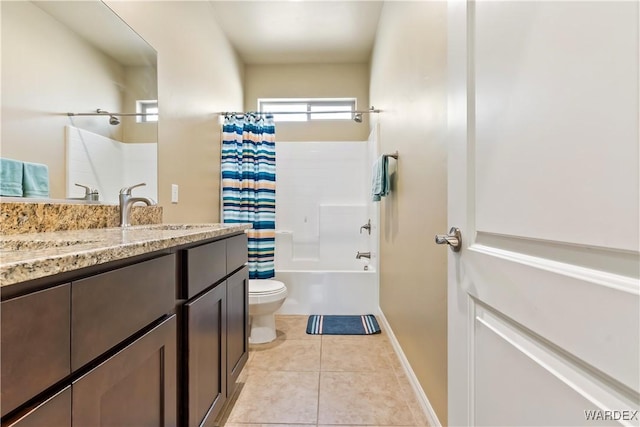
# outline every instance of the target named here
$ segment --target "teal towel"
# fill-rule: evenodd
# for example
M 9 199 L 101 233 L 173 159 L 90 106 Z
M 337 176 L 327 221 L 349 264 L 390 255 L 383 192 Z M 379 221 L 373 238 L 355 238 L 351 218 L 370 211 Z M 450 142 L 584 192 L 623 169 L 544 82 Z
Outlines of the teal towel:
M 0 195 L 2 196 L 23 197 L 23 162 L 6 158 L 0 158 Z
M 49 181 L 48 166 L 43 164 L 24 162 L 23 175 L 23 183 L 24 197 L 49 197 Z
M 390 180 L 388 170 L 388 157 L 383 155 L 377 160 L 373 166 L 372 175 L 372 201 L 380 201 L 382 197 L 388 195 L 390 187 Z

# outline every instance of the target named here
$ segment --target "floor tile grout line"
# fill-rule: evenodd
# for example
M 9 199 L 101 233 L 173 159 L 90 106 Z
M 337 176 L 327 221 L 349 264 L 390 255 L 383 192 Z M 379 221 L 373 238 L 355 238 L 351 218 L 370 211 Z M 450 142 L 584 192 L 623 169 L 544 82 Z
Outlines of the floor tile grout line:
M 398 373 L 394 367 L 393 362 L 392 362 L 392 370 L 396 379 L 396 381 L 402 393 L 402 397 L 406 406 L 409 410 L 415 426 L 420 425 L 418 420 L 412 408 L 411 402 L 409 401 L 409 397 L 411 397 L 415 400 L 416 398 L 415 393 L 411 387 L 410 392 L 411 393 L 407 393 L 407 391 L 403 386 L 401 382 L 401 374 L 405 376 L 404 372 Z M 397 359 L 399 357 L 393 351 L 392 357 Z
M 323 340 L 321 335 L 320 337 L 320 358 L 319 362 L 318 383 L 317 408 L 316 421 L 316 427 L 319 425 L 320 421 L 320 397 L 321 389 L 322 367 L 322 360 L 323 344 Z
M 318 382 L 317 396 L 316 401 L 317 405 L 316 418 L 315 423 L 285 423 L 280 425 L 286 426 L 288 425 L 292 427 L 299 425 L 302 426 L 302 425 L 310 427 L 315 426 L 317 427 L 321 425 L 323 426 L 326 424 L 320 424 L 320 412 L 321 391 L 320 382 L 322 377 L 323 369 L 326 367 L 331 367 L 323 363 L 323 355 L 327 348 L 325 344 L 330 343 L 339 343 L 341 339 L 336 339 L 333 337 L 320 336 L 319 339 L 319 358 L 317 374 Z M 396 379 L 395 382 L 402 396 L 402 400 L 409 409 L 413 425 L 417 425 L 418 417 L 416 417 L 415 412 L 409 404 L 409 398 L 414 395 L 412 390 L 407 394 L 401 384 L 402 372 L 395 369 L 397 363 L 390 363 L 390 371 Z M 394 351 L 390 352 L 386 351 L 383 347 L 379 347 L 377 343 L 380 340 L 376 340 L 376 344 L 374 347 L 380 352 L 384 359 L 396 361 L 397 356 Z M 285 334 L 282 340 L 295 340 L 300 337 L 297 333 L 298 329 L 297 324 L 294 328 L 290 328 L 293 324 L 289 324 L 285 326 L 287 331 L 296 331 L 295 336 L 290 339 L 286 336 L 290 334 Z M 326 371 L 329 372 L 350 372 L 357 375 L 365 374 L 370 371 L 364 371 L 348 369 L 342 371 Z M 297 369 L 289 371 L 277 370 L 274 371 L 293 372 L 304 372 L 308 373 L 316 371 L 314 370 L 301 370 Z M 332 424 L 330 423 L 325 425 L 346 427 L 351 425 L 352 427 L 356 424 Z M 257 423 L 266 427 L 270 424 L 274 425 L 279 423 Z M 255 360 L 252 360 L 252 363 L 249 363 L 247 367 L 253 366 Z M 339 359 L 336 366 L 340 366 L 341 362 Z M 268 371 L 270 370 L 258 369 L 258 371 Z M 384 345 L 389 345 L 388 340 Z M 254 358 L 258 353 L 254 352 Z M 242 424 L 249 425 L 249 423 L 240 423 Z M 406 426 L 411 424 L 402 424 Z M 264 349 L 268 351 L 270 349 Z M 374 372 L 379 370 L 376 369 Z

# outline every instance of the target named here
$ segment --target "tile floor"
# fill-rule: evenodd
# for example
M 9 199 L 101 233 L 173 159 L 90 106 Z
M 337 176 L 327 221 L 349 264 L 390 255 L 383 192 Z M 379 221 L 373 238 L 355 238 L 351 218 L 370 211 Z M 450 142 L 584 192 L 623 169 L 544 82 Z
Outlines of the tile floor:
M 307 316 L 276 315 L 277 340 L 271 343 L 251 346 L 248 362 L 240 376 L 237 388 L 218 421 L 219 426 L 233 427 L 318 426 L 344 425 L 357 426 L 428 426 L 427 421 L 398 359 L 385 333 L 367 336 L 352 336 L 306 335 Z

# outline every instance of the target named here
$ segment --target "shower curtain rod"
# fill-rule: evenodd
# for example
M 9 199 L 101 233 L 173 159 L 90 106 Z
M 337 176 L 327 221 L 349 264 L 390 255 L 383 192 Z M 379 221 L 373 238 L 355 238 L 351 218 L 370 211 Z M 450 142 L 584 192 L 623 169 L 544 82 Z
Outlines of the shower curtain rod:
M 77 113 L 67 112 L 69 113 L 65 113 L 69 116 L 139 116 L 156 115 L 158 114 L 142 113 L 117 113 L 105 112 L 83 113 Z
M 291 114 L 329 114 L 346 113 L 357 114 L 380 113 L 382 110 L 374 109 L 373 108 L 369 110 L 357 110 L 347 111 L 343 110 L 339 111 L 293 111 L 271 112 L 251 111 L 253 112 L 219 112 L 213 113 L 219 115 L 242 115 L 249 114 L 268 115 Z

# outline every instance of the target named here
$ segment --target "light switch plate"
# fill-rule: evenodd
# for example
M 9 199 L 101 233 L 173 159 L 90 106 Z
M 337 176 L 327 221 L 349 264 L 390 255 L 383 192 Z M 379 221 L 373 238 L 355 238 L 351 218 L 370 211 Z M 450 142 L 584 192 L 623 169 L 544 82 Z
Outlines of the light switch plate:
M 172 184 L 171 187 L 171 202 L 174 203 L 178 203 L 178 194 L 179 188 L 177 184 Z

